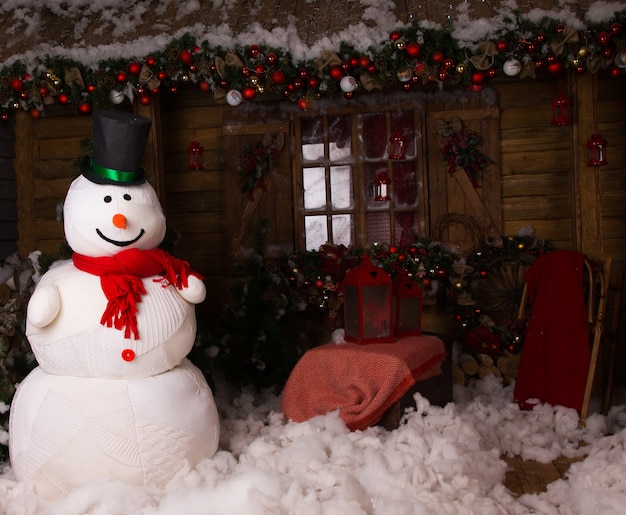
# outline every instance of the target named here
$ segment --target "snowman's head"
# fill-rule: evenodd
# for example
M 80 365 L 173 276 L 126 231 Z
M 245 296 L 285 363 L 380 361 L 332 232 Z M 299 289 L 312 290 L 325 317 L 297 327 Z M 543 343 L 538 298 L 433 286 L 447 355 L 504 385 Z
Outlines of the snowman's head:
M 70 185 L 64 204 L 64 228 L 68 245 L 76 252 L 90 257 L 110 256 L 128 248 L 149 249 L 156 248 L 164 238 L 166 225 L 160 203 L 152 186 L 145 181 L 144 171 L 140 166 L 151 125 L 150 119 L 135 114 L 122 111 L 96 110 L 93 115 L 93 157 L 86 156 L 81 166 L 82 175 Z
M 166 220 L 155 191 L 149 183 L 132 185 L 95 184 L 81 175 L 70 186 L 64 204 L 64 228 L 67 241 L 72 250 L 80 254 L 93 257 L 110 256 L 128 248 L 136 248 L 144 250 L 155 248 L 162 242 L 166 231 Z

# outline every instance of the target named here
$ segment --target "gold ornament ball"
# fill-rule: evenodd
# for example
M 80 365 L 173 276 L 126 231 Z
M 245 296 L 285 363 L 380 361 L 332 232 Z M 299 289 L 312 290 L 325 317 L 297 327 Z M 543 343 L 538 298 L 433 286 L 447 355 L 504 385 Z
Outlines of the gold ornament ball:
M 458 63 L 456 67 L 456 71 L 458 74 L 462 74 L 465 73 L 466 69 L 466 65 L 462 63 Z
M 584 58 L 588 56 L 589 52 L 589 49 L 586 47 L 582 46 L 578 51 L 578 55 L 580 58 Z
M 405 49 L 406 47 L 406 41 L 403 39 L 401 38 L 397 40 L 396 41 L 395 43 L 396 49 L 401 51 Z
M 255 86 L 257 86 L 259 81 L 258 76 L 254 75 L 252 75 L 251 77 L 250 75 L 249 81 L 250 85 Z

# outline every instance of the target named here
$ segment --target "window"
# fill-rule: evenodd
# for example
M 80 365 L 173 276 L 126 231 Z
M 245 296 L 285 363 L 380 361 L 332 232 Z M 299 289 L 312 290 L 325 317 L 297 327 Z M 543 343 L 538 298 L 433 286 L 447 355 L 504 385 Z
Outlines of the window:
M 354 109 L 325 114 L 301 115 L 294 120 L 295 138 L 299 149 L 295 153 L 294 178 L 298 245 L 300 249 L 317 250 L 323 244 L 362 246 L 375 242 L 393 244 L 413 241 L 424 228 L 423 204 L 419 198 L 423 191 L 423 154 L 421 150 L 422 112 L 414 107 L 373 112 Z

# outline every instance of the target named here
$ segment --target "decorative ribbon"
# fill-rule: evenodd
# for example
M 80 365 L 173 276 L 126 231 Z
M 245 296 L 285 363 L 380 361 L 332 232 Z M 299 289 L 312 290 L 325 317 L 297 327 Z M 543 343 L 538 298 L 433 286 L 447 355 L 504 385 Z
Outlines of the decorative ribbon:
M 460 133 L 462 129 L 462 121 L 458 116 L 454 115 L 449 118 L 445 119 L 441 118 L 437 119 L 435 128 L 437 133 L 440 137 L 444 138 L 452 134 Z
M 479 42 L 479 48 L 482 54 L 478 54 L 469 58 L 470 62 L 479 70 L 485 70 L 491 67 L 494 61 L 494 56 L 498 53 L 495 46 L 495 43 L 491 42 Z
M 239 69 L 243 68 L 243 63 L 237 55 L 232 52 L 227 52 L 224 58 L 216 55 L 214 62 L 215 62 L 216 70 L 221 78 L 225 78 L 226 72 L 226 66 L 232 66 Z
M 71 87 L 76 85 L 82 89 L 85 85 L 84 81 L 80 72 L 77 67 L 73 67 L 65 70 L 65 81 L 67 85 Z
M 159 87 L 161 82 L 156 78 L 150 68 L 145 64 L 142 67 L 139 77 L 139 84 L 146 86 L 148 89 L 153 90 Z
M 341 60 L 335 52 L 327 50 L 323 50 L 320 58 L 314 59 L 313 65 L 317 72 L 317 75 L 321 78 L 324 74 L 324 70 L 329 67 L 341 64 Z
M 571 27 L 566 26 L 563 31 L 563 39 L 559 41 L 552 41 L 551 46 L 552 52 L 558 55 L 562 54 L 565 48 L 566 44 L 571 43 L 578 43 L 579 39 L 578 31 Z

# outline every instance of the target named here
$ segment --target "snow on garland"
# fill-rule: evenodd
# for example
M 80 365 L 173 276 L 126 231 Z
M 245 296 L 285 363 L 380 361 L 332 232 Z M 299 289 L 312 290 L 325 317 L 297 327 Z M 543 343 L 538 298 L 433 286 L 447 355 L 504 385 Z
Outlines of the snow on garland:
M 219 101 L 228 101 L 227 92 L 235 90 L 238 102 L 251 101 L 264 94 L 274 94 L 297 103 L 299 109 L 306 110 L 318 99 L 337 97 L 349 99 L 362 92 L 415 90 L 422 87 L 464 84 L 476 92 L 501 72 L 520 79 L 534 78 L 539 69 L 558 77 L 568 70 L 580 73 L 606 71 L 614 78 L 624 77 L 626 68 L 626 10 L 611 9 L 612 19 L 586 26 L 579 20 L 572 20 L 575 28 L 547 14 L 538 21 L 506 7 L 507 12 L 500 12 L 489 26 L 492 32 L 480 34 L 481 41 L 466 41 L 468 35 L 462 24 L 469 25 L 463 14 L 443 26 L 424 21 L 415 21 L 390 32 L 387 40 L 364 51 L 343 40 L 336 48 L 322 51 L 318 56 L 296 59 L 286 48 L 263 43 L 243 45 L 237 42 L 230 48 L 212 46 L 207 40 L 199 41 L 190 33 L 173 40 L 164 48 L 154 50 L 141 57 L 132 55 L 106 59 L 90 65 L 62 55 L 49 54 L 36 57 L 33 65 L 17 60 L 0 68 L 0 119 L 7 120 L 13 110 L 25 110 L 38 119 L 46 106 L 54 104 L 73 106 L 87 116 L 95 107 L 106 107 L 129 100 L 149 104 L 153 96 L 164 92 L 177 95 L 185 86 L 193 85 L 213 95 Z M 344 81 L 349 87 L 342 86 L 342 79 L 349 76 L 356 80 Z

